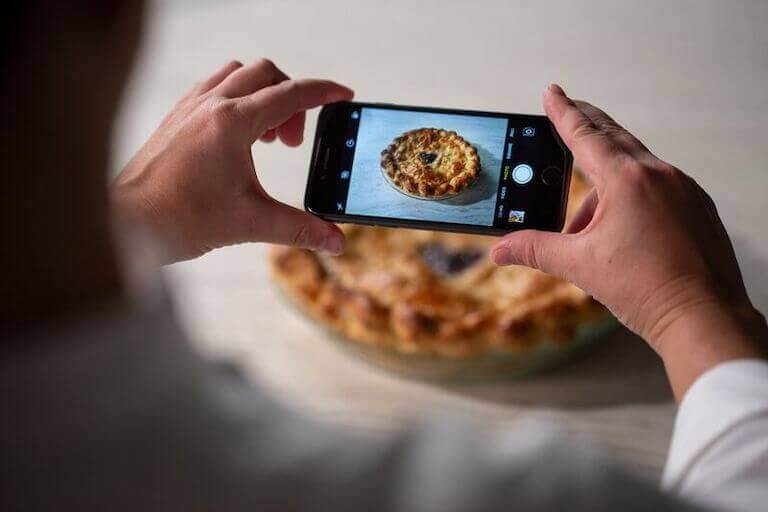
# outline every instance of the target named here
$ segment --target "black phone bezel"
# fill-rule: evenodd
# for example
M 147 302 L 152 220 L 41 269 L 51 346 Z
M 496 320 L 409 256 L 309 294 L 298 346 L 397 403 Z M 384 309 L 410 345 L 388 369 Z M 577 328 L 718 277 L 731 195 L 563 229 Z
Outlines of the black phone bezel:
M 377 226 L 443 231 L 482 235 L 501 236 L 514 231 L 526 229 L 536 229 L 548 231 L 562 231 L 564 225 L 573 163 L 572 154 L 557 133 L 554 127 L 545 116 L 528 114 L 517 114 L 431 107 L 398 105 L 383 103 L 357 102 L 342 102 L 323 106 L 318 118 L 304 199 L 304 210 L 328 221 L 339 223 L 350 223 Z M 338 128 L 333 130 L 335 119 L 340 118 L 346 120 L 353 109 L 360 109 L 365 107 L 465 115 L 474 115 L 509 118 L 509 117 L 546 119 L 555 140 L 563 152 L 561 191 L 556 225 L 549 226 L 510 225 L 506 227 L 488 226 L 443 222 L 356 215 L 345 213 L 340 214 L 328 211 L 319 211 L 313 207 L 311 199 L 313 190 L 317 190 L 324 171 L 322 164 L 326 149 L 338 148 L 344 139 L 343 123 L 338 123 Z

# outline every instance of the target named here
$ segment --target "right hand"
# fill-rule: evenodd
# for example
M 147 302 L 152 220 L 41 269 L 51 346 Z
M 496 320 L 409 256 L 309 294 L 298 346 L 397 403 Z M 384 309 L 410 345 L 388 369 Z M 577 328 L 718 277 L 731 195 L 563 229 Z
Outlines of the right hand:
M 749 322 L 764 323 L 749 301 L 732 246 L 712 200 L 694 180 L 676 168 L 653 155 L 644 145 L 601 110 L 585 102 L 570 100 L 558 85 L 550 85 L 545 92 L 543 100 L 546 113 L 592 183 L 594 188 L 564 234 L 524 230 L 507 235 L 492 249 L 491 258 L 498 265 L 519 264 L 530 266 L 573 282 L 609 308 L 619 320 L 661 352 L 666 331 L 683 317 L 720 311 Z

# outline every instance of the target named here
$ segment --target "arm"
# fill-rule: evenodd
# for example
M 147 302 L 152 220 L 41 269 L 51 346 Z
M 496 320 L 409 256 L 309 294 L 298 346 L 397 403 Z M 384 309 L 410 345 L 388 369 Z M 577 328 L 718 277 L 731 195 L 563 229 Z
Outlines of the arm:
M 588 103 L 570 100 L 558 86 L 549 86 L 543 99 L 548 115 L 594 184 L 594 190 L 564 235 L 521 230 L 499 241 L 491 256 L 497 264 L 525 264 L 572 281 L 606 305 L 628 327 L 644 338 L 663 360 L 676 398 L 681 403 L 663 482 L 664 489 L 722 509 L 757 510 L 764 506 L 768 476 L 768 363 L 764 362 L 768 328 L 762 315 L 752 307 L 744 287 L 732 246 L 711 199 L 690 177 L 654 156 L 635 138 L 604 113 Z

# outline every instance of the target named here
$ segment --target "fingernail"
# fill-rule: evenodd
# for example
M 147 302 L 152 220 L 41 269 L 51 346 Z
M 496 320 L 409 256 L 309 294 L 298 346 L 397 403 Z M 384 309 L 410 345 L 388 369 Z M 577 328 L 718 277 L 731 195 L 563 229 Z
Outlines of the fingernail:
M 555 83 L 551 83 L 550 85 L 549 83 L 548 89 L 551 93 L 565 97 L 566 95 L 564 91 L 561 86 Z
M 511 260 L 508 249 L 506 247 L 496 246 L 491 252 L 491 261 L 497 265 L 507 265 L 511 263 Z

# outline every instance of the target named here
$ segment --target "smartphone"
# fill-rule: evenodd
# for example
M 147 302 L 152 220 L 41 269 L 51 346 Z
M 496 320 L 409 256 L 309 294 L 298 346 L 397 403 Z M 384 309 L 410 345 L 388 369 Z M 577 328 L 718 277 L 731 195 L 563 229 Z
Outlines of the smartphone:
M 546 116 L 457 110 L 373 103 L 343 102 L 325 106 L 319 115 L 305 197 L 305 210 L 333 222 L 448 231 L 499 236 L 518 229 L 561 231 L 564 223 L 573 157 Z

